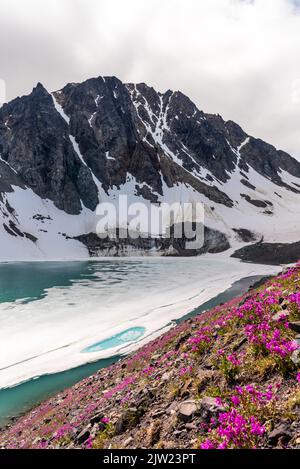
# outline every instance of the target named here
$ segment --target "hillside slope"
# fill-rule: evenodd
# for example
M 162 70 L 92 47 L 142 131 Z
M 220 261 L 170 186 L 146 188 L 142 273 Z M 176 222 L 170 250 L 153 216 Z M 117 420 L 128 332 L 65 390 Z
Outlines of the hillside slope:
M 39 83 L 30 95 L 16 99 L 0 108 L 0 233 L 1 239 L 0 260 L 27 259 L 82 258 L 91 255 L 126 255 L 138 252 L 164 254 L 169 251 L 169 246 L 156 242 L 123 244 L 105 243 L 94 237 L 97 220 L 95 212 L 99 202 L 117 202 L 120 194 L 127 194 L 129 203 L 142 202 L 156 211 L 162 202 L 200 202 L 204 204 L 207 233 L 205 251 L 225 250 L 249 241 L 259 241 L 263 236 L 266 242 L 298 242 L 300 227 L 300 163 L 287 154 L 260 140 L 248 135 L 233 121 L 225 122 L 220 116 L 207 114 L 198 109 L 190 99 L 179 91 L 160 93 L 145 84 L 125 84 L 114 77 L 98 77 L 76 84 L 68 84 L 61 90 L 50 93 Z M 158 235 L 156 227 L 141 226 L 141 230 Z M 179 254 L 174 245 L 172 254 Z
M 0 434 L 0 447 L 7 448 L 201 448 L 300 448 L 300 262 L 294 267 L 251 290 L 243 296 L 181 324 L 127 358 L 68 389 L 36 408 Z

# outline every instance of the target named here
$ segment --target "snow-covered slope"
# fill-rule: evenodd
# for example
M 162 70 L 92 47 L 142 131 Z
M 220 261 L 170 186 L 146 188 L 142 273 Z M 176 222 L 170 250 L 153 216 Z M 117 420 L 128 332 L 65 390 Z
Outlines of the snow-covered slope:
M 248 135 L 235 123 L 223 121 L 221 117 L 203 113 L 182 93 L 168 91 L 162 94 L 144 84 L 124 84 L 114 77 L 107 78 L 99 77 L 80 84 L 70 84 L 61 90 L 51 94 L 39 83 L 30 95 L 15 100 L 3 106 L 0 111 L 0 260 L 57 259 L 85 258 L 92 254 L 118 255 L 145 254 L 154 255 L 176 252 L 176 248 L 155 243 L 141 244 L 123 242 L 121 248 L 96 240 L 95 233 L 97 221 L 96 209 L 99 203 L 110 202 L 117 204 L 119 195 L 127 194 L 129 203 L 142 201 L 147 207 L 157 211 L 161 202 L 202 202 L 205 207 L 206 244 L 204 251 L 216 252 L 230 247 L 237 248 L 247 242 L 263 239 L 268 242 L 295 242 L 300 240 L 300 164 L 290 156 L 261 141 Z M 157 226 L 151 226 L 151 237 L 157 236 Z

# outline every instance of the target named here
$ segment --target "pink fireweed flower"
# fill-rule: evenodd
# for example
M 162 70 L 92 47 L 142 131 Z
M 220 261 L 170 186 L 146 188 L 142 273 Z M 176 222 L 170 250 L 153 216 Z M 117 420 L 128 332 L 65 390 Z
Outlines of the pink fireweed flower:
M 220 397 L 216 397 L 215 401 L 216 399 L 216 404 L 219 406 L 223 406 L 223 401 Z
M 298 293 L 294 293 L 290 295 L 289 294 L 288 300 L 292 303 L 298 304 L 297 305 L 299 308 L 300 306 L 300 292 L 296 292 Z
M 201 444 L 200 448 L 204 450 L 210 450 L 215 449 L 215 447 L 212 441 L 208 439 L 206 440 Z
M 182 378 L 182 376 L 190 375 L 193 371 L 193 370 L 192 366 L 187 366 L 189 367 L 183 367 L 179 370 L 179 374 Z
M 224 450 L 228 448 L 228 444 L 227 441 L 224 441 L 218 445 L 218 449 L 220 450 Z
M 251 434 L 259 436 L 263 436 L 266 431 L 265 426 L 261 425 L 256 419 L 255 417 L 251 417 L 250 419 L 251 425 Z
M 211 332 L 212 332 L 210 327 L 201 327 L 196 331 L 195 335 L 188 340 L 188 344 L 192 345 L 192 351 L 196 351 L 203 346 L 209 344 L 212 340 L 211 336 Z
M 155 371 L 154 367 L 150 366 L 146 368 L 142 371 L 144 373 L 142 374 L 150 375 Z
M 69 424 L 65 424 L 67 425 L 64 425 L 58 429 L 54 436 L 55 439 L 59 439 L 63 437 L 65 437 L 63 436 L 71 431 L 72 431 L 72 426 Z
M 241 402 L 239 397 L 237 396 L 233 396 L 232 395 L 231 400 L 234 406 L 237 406 L 235 407 L 239 406 Z
M 239 366 L 241 363 L 242 362 L 238 359 L 236 354 L 234 353 L 231 354 L 226 357 L 228 361 L 232 363 L 235 366 Z
M 87 449 L 92 449 L 93 443 L 92 439 L 93 438 L 89 437 L 84 444 L 84 447 Z

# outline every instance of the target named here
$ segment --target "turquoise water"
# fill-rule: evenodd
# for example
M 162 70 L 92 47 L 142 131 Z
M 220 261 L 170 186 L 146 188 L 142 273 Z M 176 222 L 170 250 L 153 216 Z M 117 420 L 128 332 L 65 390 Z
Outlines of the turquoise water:
M 102 341 L 92 345 L 82 350 L 82 353 L 92 353 L 117 347 L 127 343 L 134 342 L 136 341 L 144 335 L 146 330 L 144 327 L 137 327 L 128 329 L 120 333 L 113 336 Z
M 54 287 L 58 287 L 62 288 L 67 287 L 88 277 L 93 276 L 93 271 L 91 271 L 91 263 L 87 262 L 49 262 L 21 263 L 0 263 L 0 303 L 9 302 L 20 300 L 24 303 L 29 302 L 36 301 L 45 297 L 48 290 Z
M 109 366 L 118 361 L 119 357 L 116 356 L 93 363 L 88 364 L 69 370 L 63 372 L 50 375 L 45 375 L 36 379 L 33 379 L 12 388 L 4 389 L 0 389 L 0 427 L 8 424 L 12 417 L 16 417 L 61 391 L 75 384 L 81 380 L 95 373 L 101 369 Z

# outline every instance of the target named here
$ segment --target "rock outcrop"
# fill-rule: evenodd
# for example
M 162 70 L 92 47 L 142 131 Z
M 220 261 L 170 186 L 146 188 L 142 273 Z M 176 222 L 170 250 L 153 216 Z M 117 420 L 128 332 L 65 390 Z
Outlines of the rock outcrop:
M 247 135 L 238 125 L 231 121 L 226 122 L 218 115 L 205 114 L 186 96 L 179 91 L 160 93 L 145 84 L 125 84 L 114 77 L 98 77 L 79 83 L 72 83 L 51 94 L 39 83 L 28 96 L 18 98 L 0 108 L 0 209 L 7 214 L 4 204 L 9 203 L 17 215 L 15 221 L 8 215 L 21 232 L 27 232 L 37 239 L 36 256 L 45 255 L 46 245 L 58 246 L 71 257 L 87 254 L 85 248 L 72 240 L 95 232 L 96 217 L 95 212 L 98 203 L 110 201 L 116 204 L 119 194 L 127 194 L 130 201 L 156 205 L 177 202 L 201 202 L 205 207 L 205 224 L 208 229 L 219 233 L 220 251 L 241 241 L 238 232 L 253 232 L 253 240 L 263 236 L 269 238 L 278 231 L 278 238 L 286 230 L 290 235 L 293 224 L 292 241 L 300 241 L 296 238 L 299 217 L 300 179 L 300 163 L 287 154 L 260 140 Z M 0 222 L 1 235 L 5 241 L 4 252 L 13 256 L 14 243 Z M 45 230 L 37 221 L 39 215 L 53 218 L 53 225 L 60 224 L 60 229 Z M 25 215 L 22 203 L 25 198 L 27 207 Z M 48 257 L 59 254 L 48 253 Z M 63 240 L 60 233 L 66 234 Z M 222 242 L 225 235 L 227 242 Z

